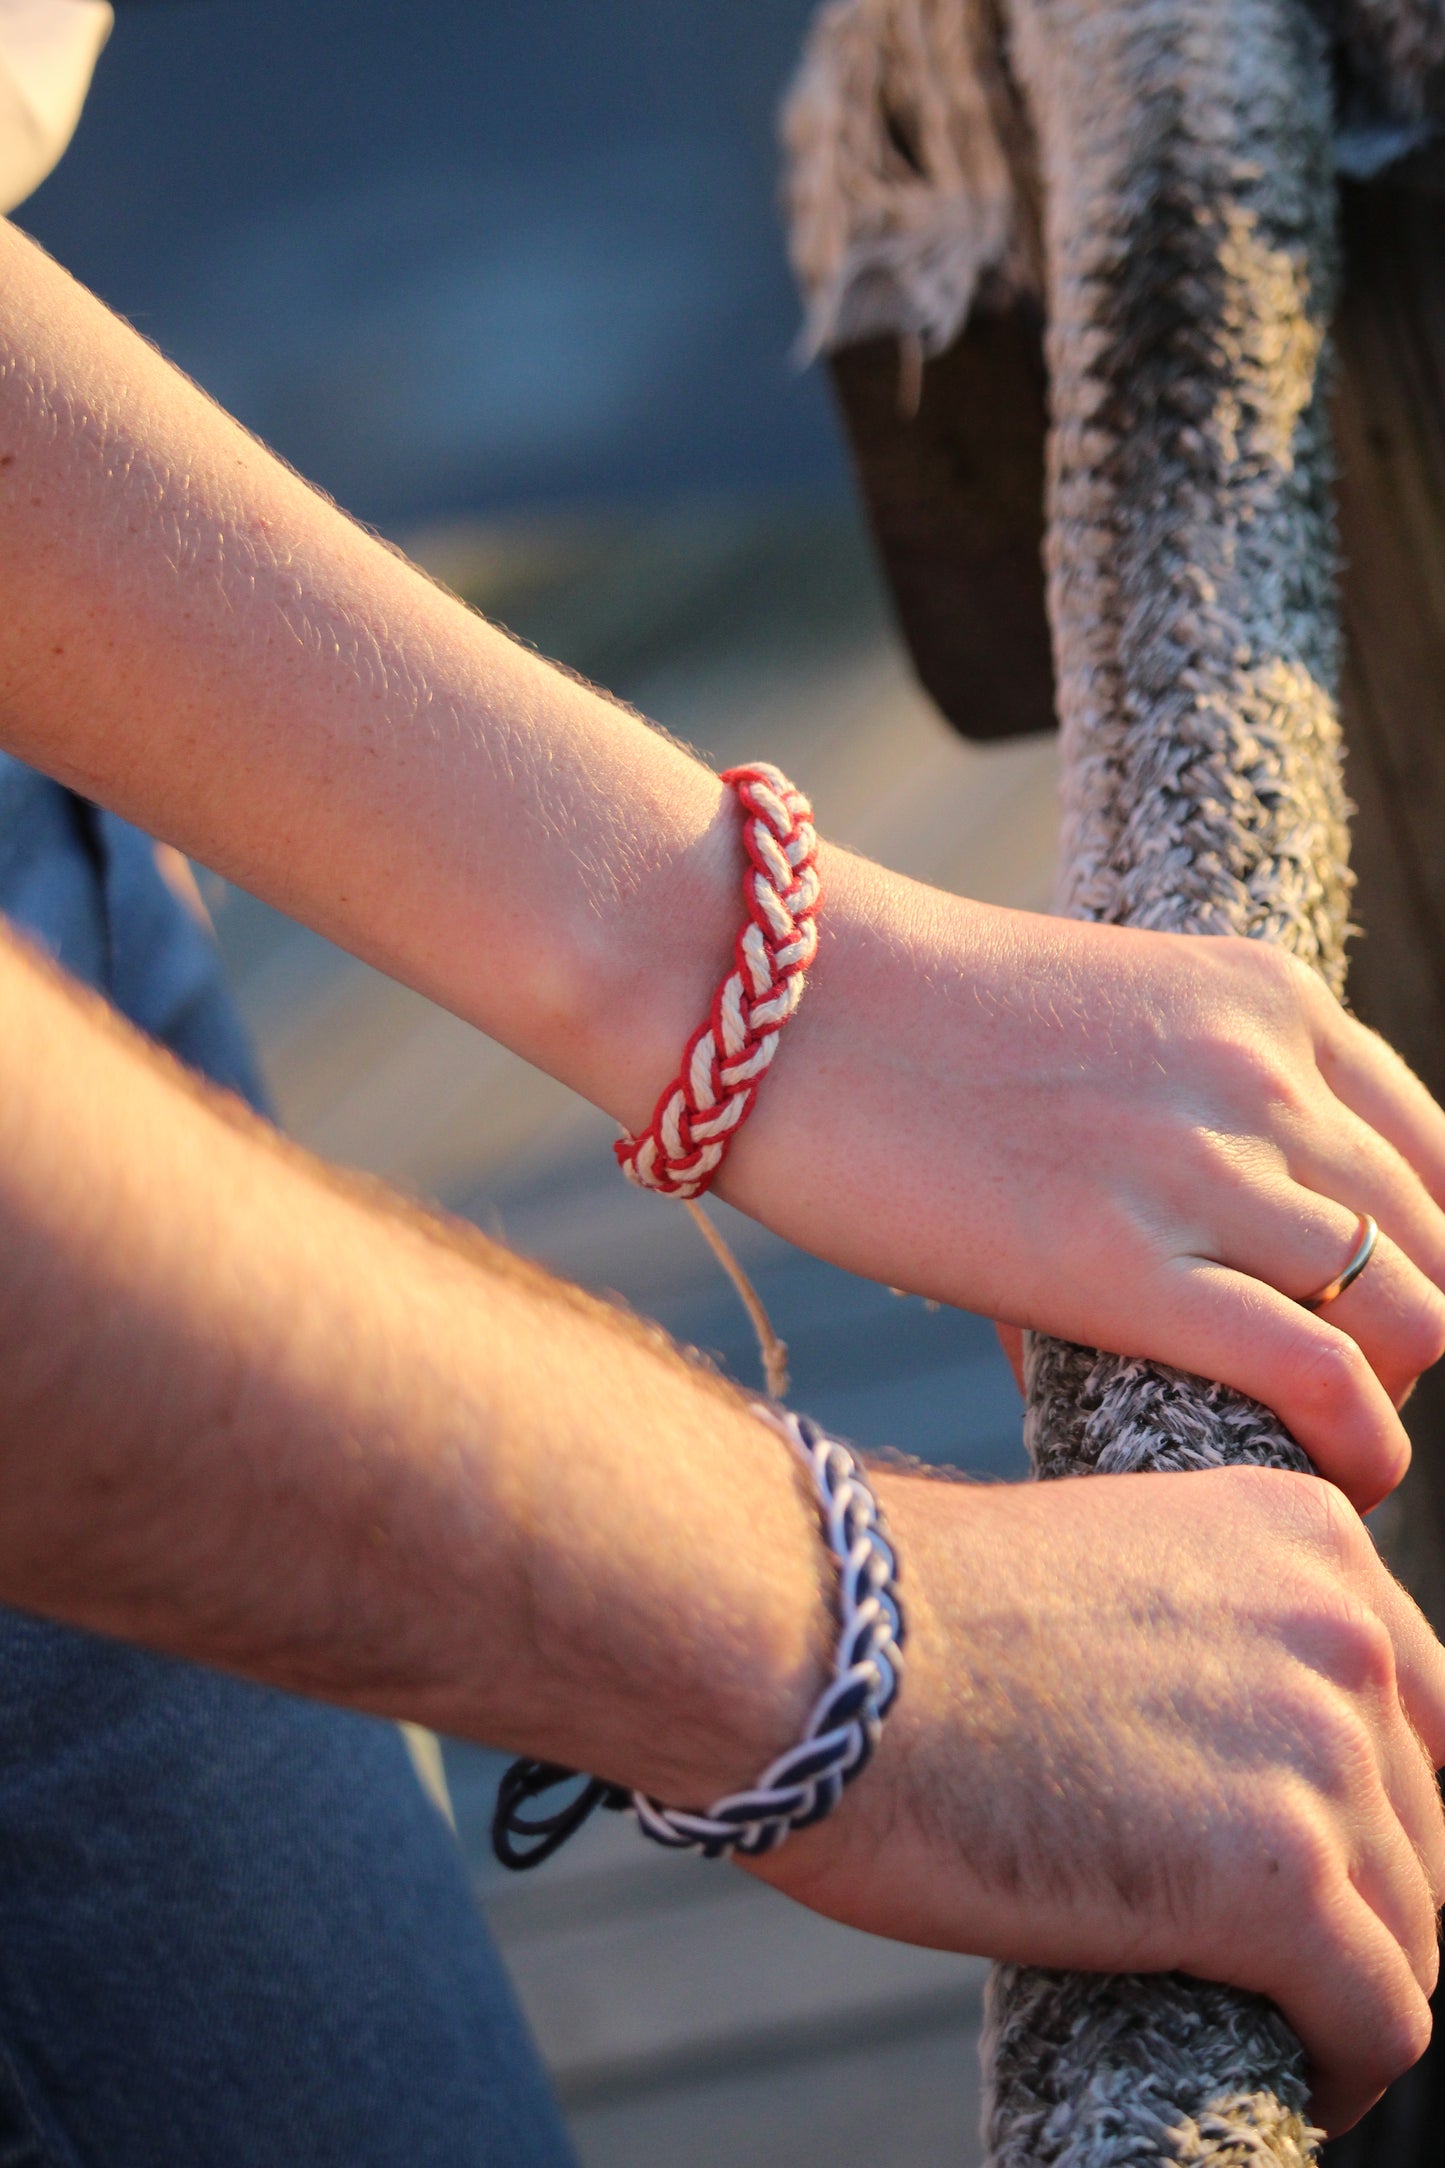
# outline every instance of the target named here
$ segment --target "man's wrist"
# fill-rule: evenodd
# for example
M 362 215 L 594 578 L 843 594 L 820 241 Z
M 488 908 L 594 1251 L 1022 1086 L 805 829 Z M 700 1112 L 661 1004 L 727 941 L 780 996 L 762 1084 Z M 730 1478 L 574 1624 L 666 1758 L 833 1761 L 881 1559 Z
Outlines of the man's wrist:
M 698 1806 L 745 1783 L 797 1737 L 829 1671 L 834 1587 L 810 1489 L 786 1444 L 718 1377 L 688 1363 L 666 1344 L 587 1298 L 566 1321 L 566 1404 L 544 1413 L 507 1512 L 515 1547 L 507 1578 L 530 1625 L 525 1673 L 519 1674 L 493 1743 L 572 1766 L 679 1804 Z M 561 1360 L 538 1350 L 562 1377 Z
M 498 1859 L 511 1869 L 526 1869 L 544 1863 L 600 1804 L 633 1810 L 641 1831 L 666 1847 L 741 1858 L 767 1856 L 794 1833 L 825 1820 L 873 1757 L 900 1686 L 906 1628 L 899 1593 L 897 1555 L 869 1478 L 851 1448 L 808 1418 L 778 1406 L 756 1405 L 753 1411 L 783 1441 L 808 1477 L 834 1573 L 835 1640 L 826 1679 L 800 1734 L 743 1786 L 733 1785 L 701 1807 L 674 1805 L 637 1786 L 627 1789 L 529 1755 L 512 1763 L 499 1790 L 492 1837 Z

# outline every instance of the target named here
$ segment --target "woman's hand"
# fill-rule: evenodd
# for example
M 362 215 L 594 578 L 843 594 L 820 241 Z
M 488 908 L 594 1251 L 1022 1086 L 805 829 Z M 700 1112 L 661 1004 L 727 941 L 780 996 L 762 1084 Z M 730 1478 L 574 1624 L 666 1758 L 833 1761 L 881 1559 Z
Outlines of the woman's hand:
M 1409 1453 L 1396 1408 L 1445 1347 L 1445 1116 L 1395 1054 L 1342 1010 L 1315 975 L 1267 945 L 1102 927 L 969 904 L 835 852 L 827 854 L 821 949 L 809 991 L 719 1185 L 724 1195 L 788 1237 L 852 1270 L 1017 1324 L 1216 1378 L 1267 1404 L 1363 1511 L 1399 1480 Z M 1344 1268 L 1367 1212 L 1381 1227 L 1376 1256 L 1354 1285 L 1318 1315 L 1300 1304 Z
M 1437 1967 L 1436 1908 L 1445 1887 L 1445 1830 L 1433 1768 L 1445 1755 L 1445 1653 L 1381 1563 L 1356 1515 L 1329 1484 L 1272 1470 L 1231 1469 L 1183 1477 L 1129 1476 L 985 1489 L 874 1473 L 907 1571 L 906 1682 L 874 1762 L 827 1823 L 794 1837 L 754 1871 L 809 1906 L 875 1932 L 1027 1962 L 1109 1972 L 1176 1969 L 1264 1993 L 1282 2009 L 1311 2056 L 1315 2113 L 1332 2131 L 1347 2127 L 1426 2047 Z
M 635 1128 L 647 1119 L 728 964 L 739 919 L 741 850 L 732 794 L 685 752 L 486 626 L 310 492 L 20 235 L 0 221 L 0 588 L 0 742 L 460 1013 Z M 1445 1122 L 1415 1082 L 1304 975 L 1256 947 L 1099 929 L 971 905 L 825 849 L 822 946 L 810 991 L 731 1159 L 722 1193 L 797 1241 L 858 1271 L 1003 1318 L 1219 1377 L 1273 1406 L 1326 1470 L 1364 1505 L 1396 1479 L 1408 1450 L 1392 1405 L 1445 1342 Z M 1318 1318 L 1296 1306 L 1342 1268 L 1364 1210 L 1381 1223 L 1381 1251 L 1356 1287 Z

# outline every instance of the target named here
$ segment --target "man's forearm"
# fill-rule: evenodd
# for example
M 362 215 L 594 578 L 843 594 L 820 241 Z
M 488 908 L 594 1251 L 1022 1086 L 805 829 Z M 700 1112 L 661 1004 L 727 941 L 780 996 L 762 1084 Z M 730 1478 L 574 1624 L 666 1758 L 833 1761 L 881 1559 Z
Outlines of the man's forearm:
M 351 1188 L 191 1081 L 6 941 L 0 971 L 0 1599 L 331 1698 L 577 1763 L 699 1803 L 744 1781 L 797 1733 L 827 1650 L 821 1551 L 807 1498 L 781 1445 L 731 1390 L 637 1326 L 476 1239 Z
M 6 941 L 0 960 L 0 1600 L 275 1682 L 583 1767 L 692 1807 L 744 1785 L 798 1736 L 830 1655 L 824 1545 L 787 1448 L 723 1385 L 593 1302 L 379 1197 L 370 1201 L 198 1086 Z M 1352 2113 L 1421 2047 L 1445 1849 L 1435 1785 L 1411 1725 L 1445 1753 L 1445 1663 L 1337 1494 L 1305 1477 L 1226 1469 L 1201 1476 L 976 1489 L 877 1478 L 903 1559 L 908 1675 L 875 1759 L 835 1814 L 760 1864 L 769 1881 L 853 1924 L 925 1942 L 1084 1968 L 1197 1970 L 1276 1996 Z M 1356 1885 L 1389 1893 L 1386 1944 Z

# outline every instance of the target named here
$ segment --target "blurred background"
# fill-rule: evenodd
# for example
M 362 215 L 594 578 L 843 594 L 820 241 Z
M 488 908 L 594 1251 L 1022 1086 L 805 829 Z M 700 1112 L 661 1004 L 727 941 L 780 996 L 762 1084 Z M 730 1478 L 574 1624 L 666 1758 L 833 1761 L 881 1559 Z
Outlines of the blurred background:
M 808 0 L 534 0 L 531 6 L 427 0 L 124 0 L 79 136 L 23 221 L 230 408 L 359 516 L 394 531 L 447 513 L 722 495 L 845 497 L 846 481 L 821 384 L 789 368 L 796 311 L 775 214 L 774 110 L 806 22 Z
M 776 109 L 799 47 L 808 0 L 531 0 L 117 0 L 117 24 L 73 147 L 19 222 L 300 470 L 538 648 L 611 687 L 718 763 L 761 752 L 798 775 L 829 834 L 926 879 L 1015 905 L 1047 904 L 1053 844 L 1053 745 L 1040 739 L 974 749 L 948 731 L 909 675 L 864 537 L 823 375 L 794 366 L 798 314 L 777 211 Z M 967 2168 L 975 2159 L 980 1965 L 853 1936 L 788 1906 L 728 1869 L 650 1855 L 632 1829 L 610 1818 L 540 1875 L 504 1887 L 486 1852 L 494 1757 L 449 1742 L 444 1753 L 460 1838 L 563 2095 L 585 2168 L 645 2160 L 667 2168 L 810 2168 L 853 2141 L 860 2118 L 891 2168 Z M 685 1216 L 617 1179 L 606 1120 L 469 1029 L 212 877 L 206 894 L 285 1122 L 309 1145 L 433 1198 L 585 1284 L 619 1293 L 751 1383 L 758 1367 L 746 1320 Z M 868 1446 L 893 1445 L 995 1480 L 1022 1473 L 1018 1399 L 986 1324 L 849 1279 L 714 1206 L 792 1352 L 793 1400 Z

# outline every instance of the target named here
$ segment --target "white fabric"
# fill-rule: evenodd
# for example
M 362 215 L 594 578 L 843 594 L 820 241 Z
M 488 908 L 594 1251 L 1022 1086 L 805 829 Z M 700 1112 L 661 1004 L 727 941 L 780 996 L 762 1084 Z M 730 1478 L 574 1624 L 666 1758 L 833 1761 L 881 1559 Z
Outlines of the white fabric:
M 97 59 L 112 28 L 113 12 L 108 0 L 0 0 L 0 212 L 11 210 L 40 184 L 59 160 L 76 127 Z

